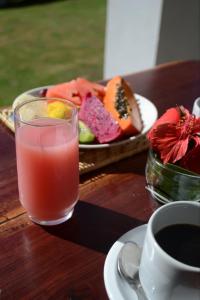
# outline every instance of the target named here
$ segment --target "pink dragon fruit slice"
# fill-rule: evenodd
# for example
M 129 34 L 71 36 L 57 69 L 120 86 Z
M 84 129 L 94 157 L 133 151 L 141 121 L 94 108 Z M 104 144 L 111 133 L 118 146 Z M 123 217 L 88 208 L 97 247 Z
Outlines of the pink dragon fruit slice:
M 79 113 L 79 119 L 83 121 L 92 131 L 93 133 L 96 137 L 99 142 L 99 143 L 103 143 L 110 142 L 118 138 L 119 138 L 122 133 L 121 129 L 116 121 L 112 118 L 111 114 L 107 111 L 105 109 L 102 103 L 98 98 L 94 96 L 89 95 L 83 100 Z

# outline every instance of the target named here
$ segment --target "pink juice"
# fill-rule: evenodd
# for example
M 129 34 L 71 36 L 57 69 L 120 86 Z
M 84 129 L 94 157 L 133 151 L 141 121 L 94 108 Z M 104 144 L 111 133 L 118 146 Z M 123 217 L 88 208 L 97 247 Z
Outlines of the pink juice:
M 61 218 L 69 211 L 72 210 L 78 198 L 79 174 L 79 157 L 78 144 L 77 129 L 70 124 L 65 120 L 43 118 L 31 121 L 31 125 L 25 124 L 17 129 L 16 136 L 17 165 L 18 173 L 18 183 L 21 203 L 27 210 L 31 217 L 41 220 L 53 220 Z

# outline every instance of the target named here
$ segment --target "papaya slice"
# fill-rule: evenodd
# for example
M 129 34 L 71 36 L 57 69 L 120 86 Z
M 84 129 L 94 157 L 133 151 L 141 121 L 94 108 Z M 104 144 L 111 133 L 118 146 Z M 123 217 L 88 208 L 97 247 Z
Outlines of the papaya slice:
M 133 92 L 129 86 L 123 78 L 119 76 L 116 76 L 107 83 L 105 96 L 103 100 L 104 105 L 107 111 L 109 111 L 112 116 L 118 123 L 121 128 L 124 135 L 128 136 L 135 135 L 141 132 L 143 127 L 143 123 L 141 117 L 140 110 L 136 99 Z

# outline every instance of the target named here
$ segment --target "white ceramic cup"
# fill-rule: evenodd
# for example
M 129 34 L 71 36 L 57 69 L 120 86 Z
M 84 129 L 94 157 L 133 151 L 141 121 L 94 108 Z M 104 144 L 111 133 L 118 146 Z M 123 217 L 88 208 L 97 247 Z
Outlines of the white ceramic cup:
M 194 267 L 180 262 L 169 255 L 160 247 L 155 239 L 155 234 L 163 228 L 173 224 L 185 224 L 200 225 L 200 203 L 185 201 L 180 201 L 174 202 L 165 205 L 156 210 L 151 217 L 148 223 L 146 235 L 141 259 L 141 263 L 139 271 L 140 280 L 144 290 L 149 300 L 200 300 L 200 268 Z
M 198 98 L 194 101 L 192 113 L 197 117 L 200 117 L 200 97 Z

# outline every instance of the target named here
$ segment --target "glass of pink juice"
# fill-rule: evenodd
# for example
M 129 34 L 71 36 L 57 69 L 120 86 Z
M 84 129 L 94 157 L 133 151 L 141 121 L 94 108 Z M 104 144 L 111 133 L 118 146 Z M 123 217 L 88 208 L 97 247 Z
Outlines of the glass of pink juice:
M 78 136 L 78 115 L 77 108 L 70 102 L 62 99 L 36 98 L 36 99 L 24 102 L 16 107 L 14 111 L 16 149 L 17 161 L 18 183 L 20 202 L 27 211 L 31 220 L 41 225 L 55 225 L 64 222 L 72 216 L 75 204 L 78 200 L 79 192 L 79 159 Z

